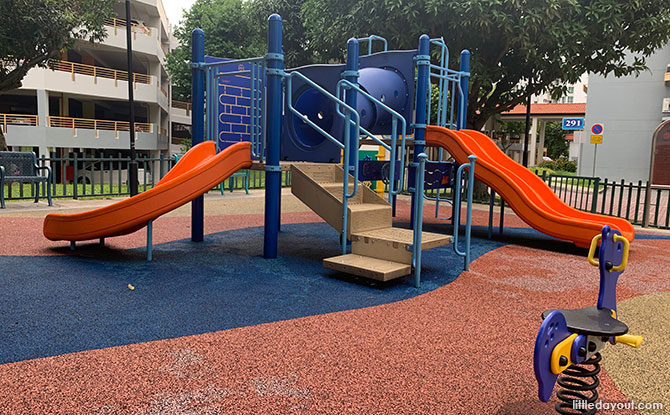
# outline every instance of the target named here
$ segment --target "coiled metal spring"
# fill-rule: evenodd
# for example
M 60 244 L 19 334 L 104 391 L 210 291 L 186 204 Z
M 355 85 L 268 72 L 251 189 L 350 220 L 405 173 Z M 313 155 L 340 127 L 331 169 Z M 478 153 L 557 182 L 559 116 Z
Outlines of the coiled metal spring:
M 596 353 L 590 359 L 586 360 L 579 365 L 574 364 L 567 368 L 558 379 L 558 385 L 563 389 L 559 389 L 556 394 L 560 402 L 555 405 L 555 408 L 558 413 L 563 415 L 580 414 L 592 415 L 596 413 L 595 407 L 589 407 L 588 403 L 593 403 L 597 400 L 598 396 L 597 388 L 600 384 L 598 376 L 600 372 L 600 365 L 601 357 L 600 353 Z

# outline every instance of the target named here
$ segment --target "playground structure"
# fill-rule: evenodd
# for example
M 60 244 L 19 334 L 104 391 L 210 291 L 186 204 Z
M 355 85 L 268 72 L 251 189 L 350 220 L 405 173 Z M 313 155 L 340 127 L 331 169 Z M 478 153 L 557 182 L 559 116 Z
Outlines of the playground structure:
M 542 232 L 584 247 L 605 223 L 613 225 L 631 241 L 635 234 L 627 221 L 577 211 L 561 203 L 541 181 L 500 153 L 495 144 L 481 133 L 464 130 L 469 73 L 469 51 L 461 52 L 459 70 L 448 69 L 449 52 L 443 40 L 420 36 L 418 50 L 388 52 L 385 40 L 375 36 L 359 39 L 368 43 L 368 55 L 359 57 L 359 40 L 348 40 L 346 64 L 340 65 L 313 65 L 284 70 L 282 44 L 282 20 L 277 14 L 268 19 L 268 53 L 262 57 L 234 60 L 205 57 L 203 30 L 195 29 L 192 36 L 193 111 L 193 148 L 153 190 L 124 202 L 128 220 L 114 228 L 103 220 L 93 223 L 103 212 L 94 211 L 75 215 L 51 215 L 45 220 L 44 233 L 49 239 L 74 241 L 120 235 L 148 226 L 147 247 L 151 259 L 151 221 L 171 209 L 192 200 L 192 241 L 203 241 L 203 193 L 241 168 L 263 169 L 265 173 L 264 258 L 277 258 L 280 211 L 281 170 L 293 171 L 292 192 L 340 233 L 341 255 L 323 260 L 324 267 L 383 281 L 413 274 L 416 287 L 420 285 L 421 251 L 452 243 L 455 253 L 464 257 L 465 271 L 470 261 L 470 240 L 472 192 L 475 177 L 492 186 L 526 222 Z M 424 190 L 428 183 L 437 190 L 436 205 L 443 201 L 439 192 L 446 187 L 453 187 L 453 236 L 422 232 Z M 388 155 L 386 173 L 373 179 L 388 181 L 388 201 L 360 184 L 359 147 L 363 138 L 382 147 Z M 234 132 L 221 113 L 231 104 L 219 91 L 231 86 L 230 79 L 243 77 L 247 83 L 235 103 L 245 102 L 249 111 L 239 117 L 247 124 L 237 144 L 220 139 L 223 131 Z M 393 228 L 391 220 L 397 195 L 406 191 L 412 195 L 410 229 Z M 430 114 L 429 88 L 432 78 L 439 86 L 437 126 L 429 126 Z M 458 247 L 463 182 L 467 184 L 464 248 Z M 144 210 L 140 201 L 158 194 L 170 195 L 161 200 L 164 206 Z M 219 156 L 201 154 L 204 139 L 215 141 Z M 426 144 L 439 147 L 438 160 L 430 162 L 425 152 Z M 458 163 L 444 168 L 444 148 Z M 384 51 L 372 54 L 372 41 L 383 40 Z M 437 47 L 438 65 L 430 63 L 430 47 Z M 231 149 L 243 149 L 245 155 L 230 156 Z M 207 181 L 194 179 L 200 172 L 209 174 Z M 405 165 L 407 149 L 412 149 L 412 161 Z M 109 206 L 109 219 L 120 206 Z M 180 185 L 188 174 L 189 185 Z
M 557 382 L 562 389 L 557 392 L 558 402 L 555 407 L 559 414 L 595 414 L 597 409 L 593 405 L 598 398 L 599 374 L 601 357 L 600 352 L 608 342 L 612 344 L 625 344 L 638 349 L 643 340 L 641 336 L 627 335 L 628 327 L 618 319 L 616 293 L 616 286 L 619 277 L 628 264 L 629 242 L 619 231 L 605 225 L 601 233 L 593 238 L 588 255 L 589 263 L 599 268 L 600 276 L 600 285 L 597 306 L 573 310 L 562 309 L 545 311 L 542 316 L 544 320 L 538 332 L 534 350 L 534 370 L 538 385 L 538 397 L 544 402 L 548 401 Z M 593 257 L 600 242 L 599 257 L 597 261 Z M 581 403 L 579 407 L 575 407 L 575 402 Z

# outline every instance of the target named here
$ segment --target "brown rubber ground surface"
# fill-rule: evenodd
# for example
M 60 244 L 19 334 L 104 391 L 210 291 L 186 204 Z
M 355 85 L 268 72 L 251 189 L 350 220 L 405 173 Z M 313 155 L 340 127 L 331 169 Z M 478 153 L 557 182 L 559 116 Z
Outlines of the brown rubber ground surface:
M 345 414 L 553 414 L 553 402 L 539 402 L 532 367 L 532 351 L 542 311 L 554 307 L 576 308 L 595 304 L 598 287 L 598 273 L 583 257 L 510 244 L 481 256 L 453 283 L 409 300 L 371 307 L 198 335 L 82 352 L 0 365 L 0 414 L 270 414 L 311 413 Z M 649 336 L 640 351 L 612 345 L 603 351 L 604 372 L 601 376 L 600 398 L 609 401 L 655 401 L 667 399 L 668 354 L 668 273 L 670 240 L 640 239 L 632 244 L 630 264 L 619 282 L 620 316 L 631 328 L 631 333 Z M 40 239 L 43 211 L 34 218 L 0 214 L 0 255 L 38 255 L 67 254 L 67 244 Z M 237 205 L 231 198 L 216 206 L 209 206 L 205 224 L 207 233 L 263 224 L 262 198 L 245 198 Z M 188 207 L 155 221 L 154 242 L 158 243 L 190 237 Z M 284 197 L 283 223 L 317 221 L 317 216 Z M 107 241 L 109 246 L 122 249 L 143 246 L 145 235 L 143 231 Z M 486 225 L 486 211 L 474 211 L 475 224 Z M 513 215 L 506 215 L 506 226 L 526 226 Z M 399 220 L 408 220 L 408 205 L 399 205 Z M 432 209 L 426 207 L 426 218 L 432 217 Z M 633 374 L 636 381 L 625 382 Z

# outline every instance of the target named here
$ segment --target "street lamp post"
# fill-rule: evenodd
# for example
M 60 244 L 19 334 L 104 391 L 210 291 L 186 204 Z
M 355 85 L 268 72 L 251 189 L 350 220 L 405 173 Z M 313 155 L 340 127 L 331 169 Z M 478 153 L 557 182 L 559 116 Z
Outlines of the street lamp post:
M 127 54 L 128 93 L 129 117 L 130 152 L 130 158 L 128 179 L 130 196 L 134 196 L 138 194 L 138 165 L 136 159 L 135 141 L 134 120 L 133 70 L 132 69 L 132 48 L 131 29 L 130 0 L 125 0 L 126 16 L 126 32 Z

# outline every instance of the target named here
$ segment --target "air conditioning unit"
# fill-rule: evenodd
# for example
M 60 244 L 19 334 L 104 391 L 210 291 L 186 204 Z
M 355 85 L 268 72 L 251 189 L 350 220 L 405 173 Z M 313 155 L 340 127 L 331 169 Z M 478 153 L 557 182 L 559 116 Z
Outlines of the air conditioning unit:
M 664 75 L 664 81 L 666 85 L 666 86 L 670 86 L 670 65 L 667 65 L 666 69 L 666 73 Z
M 662 108 L 662 112 L 665 113 L 670 113 L 670 98 L 664 98 L 663 101 Z

